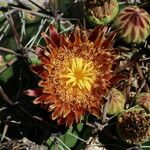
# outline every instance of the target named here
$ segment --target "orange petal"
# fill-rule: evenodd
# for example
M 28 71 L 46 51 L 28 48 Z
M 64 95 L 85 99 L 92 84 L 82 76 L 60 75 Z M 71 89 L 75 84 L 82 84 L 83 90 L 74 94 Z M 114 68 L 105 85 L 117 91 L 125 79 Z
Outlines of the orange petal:
M 48 76 L 48 72 L 44 69 L 42 65 L 32 65 L 31 64 L 30 69 L 39 76 L 44 79 L 47 79 Z
M 45 80 L 47 81 L 40 81 L 38 85 L 42 87 L 43 87 L 43 93 L 53 94 L 54 92 L 53 93 L 53 89 L 52 85 L 51 85 L 49 80 Z
M 90 34 L 88 39 L 93 42 L 96 40 L 99 33 L 101 27 L 99 26 L 98 26 L 93 29 L 91 34 Z
M 44 104 L 48 104 L 51 103 L 56 100 L 56 97 L 53 95 L 49 95 L 49 97 L 48 95 L 44 101 Z
M 68 43 L 69 38 L 67 41 L 67 37 L 63 36 L 65 35 L 60 35 L 60 46 L 62 47 L 66 46 L 64 47 L 68 47 L 69 45 L 69 41 Z
M 56 105 L 55 104 L 51 104 L 50 106 L 49 104 L 48 111 L 49 112 L 53 111 L 56 107 Z
M 23 92 L 26 94 L 26 95 L 35 97 L 39 96 L 43 94 L 42 89 L 38 88 L 39 89 L 29 89 Z
M 52 120 L 54 120 L 60 116 L 60 110 L 62 105 L 61 104 L 57 104 L 55 109 L 53 113 L 52 114 Z
M 98 32 L 100 33 L 98 34 L 96 39 L 94 43 L 95 48 L 101 48 L 101 46 L 105 38 L 104 35 L 105 37 L 105 33 L 107 29 L 107 27 L 103 28 L 103 31 L 102 32 Z
M 49 80 L 43 81 L 44 80 L 40 81 L 38 85 L 42 87 L 49 86 L 50 82 Z
M 62 108 L 61 109 L 63 119 L 64 118 L 69 114 L 71 110 L 70 106 L 66 105 L 68 104 L 63 104 Z
M 56 49 L 54 48 L 52 49 L 51 50 L 51 59 L 54 59 L 57 55 L 58 54 Z
M 37 49 L 35 50 L 37 55 L 38 55 L 39 60 L 44 64 L 49 64 L 50 63 L 50 59 L 46 54 L 45 56 L 46 49 L 45 48 L 37 47 L 39 48 L 35 48 Z
M 68 116 L 66 118 L 66 126 L 72 126 L 73 122 L 74 122 L 75 116 L 73 112 L 70 112 Z
M 63 118 L 61 117 L 57 119 L 57 123 L 60 125 L 67 123 L 66 122 L 66 118 Z
M 83 108 L 78 108 L 76 107 L 74 111 L 73 111 L 75 115 L 76 124 L 77 123 L 79 122 L 81 118 L 84 114 Z
M 115 37 L 116 35 L 116 33 L 114 32 L 112 32 L 108 35 L 110 36 L 106 38 L 103 42 L 101 47 L 104 49 L 111 48 Z
M 44 49 L 45 48 L 39 47 L 38 46 L 35 50 L 35 52 L 37 55 L 41 55 L 43 53 Z
M 49 34 L 53 42 L 59 47 L 60 45 L 60 37 L 55 27 L 51 24 L 49 27 Z
M 46 94 L 44 94 L 36 98 L 33 102 L 35 104 L 41 104 L 39 103 L 43 104 L 45 99 L 46 99 L 48 95 Z
M 73 44 L 75 45 L 73 46 L 77 46 L 80 45 L 82 43 L 81 39 L 80 35 L 81 37 L 80 30 L 80 29 L 77 25 L 75 28 L 74 35 L 75 39 Z
M 49 43 L 53 48 L 58 48 L 58 47 L 52 40 L 52 39 L 43 32 L 41 34 L 42 36 L 45 40 L 48 46 Z

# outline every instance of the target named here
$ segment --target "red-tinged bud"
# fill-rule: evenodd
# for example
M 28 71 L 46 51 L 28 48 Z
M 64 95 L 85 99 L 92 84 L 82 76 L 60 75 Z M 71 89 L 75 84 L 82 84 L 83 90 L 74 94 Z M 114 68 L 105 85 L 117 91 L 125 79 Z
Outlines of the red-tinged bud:
M 120 12 L 115 21 L 115 26 L 117 30 L 119 35 L 125 42 L 130 43 L 134 43 L 138 44 L 144 41 L 148 36 L 150 32 L 150 15 L 143 9 L 141 9 L 136 6 L 128 6 Z

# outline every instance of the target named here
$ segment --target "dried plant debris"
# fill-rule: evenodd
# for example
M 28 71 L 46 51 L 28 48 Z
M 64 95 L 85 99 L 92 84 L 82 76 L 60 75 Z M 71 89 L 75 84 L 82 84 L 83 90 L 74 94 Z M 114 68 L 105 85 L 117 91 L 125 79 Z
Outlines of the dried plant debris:
M 90 137 L 87 142 L 87 146 L 86 146 L 85 150 L 107 150 L 104 146 L 104 145 L 99 142 L 98 137 Z
M 26 138 L 21 139 L 23 140 L 11 140 L 0 144 L 0 150 L 48 150 L 48 148 L 46 146 L 42 145 L 38 145 L 33 142 L 32 142 Z

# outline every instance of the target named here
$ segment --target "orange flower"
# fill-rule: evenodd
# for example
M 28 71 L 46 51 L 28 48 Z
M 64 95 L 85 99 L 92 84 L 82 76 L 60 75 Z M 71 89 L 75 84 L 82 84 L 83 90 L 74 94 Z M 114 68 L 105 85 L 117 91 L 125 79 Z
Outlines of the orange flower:
M 107 89 L 110 85 L 110 80 L 113 77 L 112 72 L 112 65 L 115 59 L 115 57 L 112 46 L 112 42 L 116 34 L 113 32 L 106 36 L 107 27 L 97 27 L 92 31 L 90 35 L 85 31 L 81 31 L 79 27 L 76 27 L 74 31 L 68 36 L 63 35 L 59 35 L 54 27 L 50 25 L 50 37 L 44 33 L 41 34 L 45 40 L 47 45 L 44 47 L 39 47 L 35 50 L 41 63 L 40 65 L 35 65 L 31 66 L 32 71 L 34 71 L 37 75 L 41 77 L 41 81 L 39 82 L 40 90 L 28 90 L 28 95 L 38 97 L 34 100 L 34 104 L 41 104 L 48 105 L 48 111 L 52 112 L 51 116 L 53 120 L 57 119 L 58 124 L 65 124 L 70 127 L 74 122 L 78 123 L 80 121 L 81 117 L 87 114 L 91 114 L 99 118 L 101 115 L 101 109 L 103 104 L 102 97 L 105 93 Z

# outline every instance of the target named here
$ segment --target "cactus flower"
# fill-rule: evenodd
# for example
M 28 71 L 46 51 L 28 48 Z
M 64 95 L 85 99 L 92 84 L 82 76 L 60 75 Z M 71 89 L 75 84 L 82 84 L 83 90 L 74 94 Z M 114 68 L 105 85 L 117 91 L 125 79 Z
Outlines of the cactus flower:
M 32 65 L 31 68 L 37 75 L 41 77 L 41 80 L 38 85 L 42 88 L 35 90 L 29 90 L 25 92 L 31 96 L 36 96 L 38 97 L 34 100 L 34 104 L 40 104 L 48 106 L 48 110 L 51 114 L 52 120 L 58 119 L 58 124 L 65 124 L 70 127 L 74 122 L 78 123 L 80 121 L 81 117 L 87 114 L 91 114 L 99 118 L 101 117 L 101 113 L 103 102 L 102 96 L 103 96 L 110 85 L 113 74 L 112 69 L 112 65 L 116 58 L 113 49 L 112 45 L 115 34 L 114 32 L 110 33 L 106 38 L 105 34 L 107 31 L 107 27 L 96 27 L 90 35 L 85 31 L 81 31 L 79 27 L 76 27 L 72 33 L 67 36 L 63 35 L 59 35 L 54 27 L 50 25 L 50 37 L 43 32 L 42 35 L 46 42 L 46 47 L 41 46 L 36 49 L 36 52 L 41 63 L 40 65 Z

